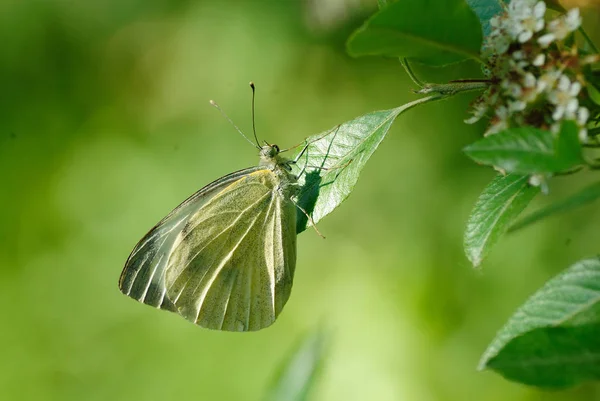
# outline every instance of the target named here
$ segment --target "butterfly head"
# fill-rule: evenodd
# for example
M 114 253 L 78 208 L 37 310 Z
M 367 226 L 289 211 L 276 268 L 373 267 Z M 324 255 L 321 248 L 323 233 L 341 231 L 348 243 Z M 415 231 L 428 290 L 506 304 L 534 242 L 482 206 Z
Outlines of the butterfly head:
M 283 169 L 289 172 L 292 170 L 291 166 L 289 165 L 293 163 L 289 160 L 281 156 L 282 151 L 277 145 L 265 143 L 265 145 L 260 148 L 260 165 L 265 166 L 270 166 L 270 168 L 279 170 Z
M 273 144 L 266 144 L 260 148 L 260 156 L 262 160 L 267 162 L 272 161 L 278 156 L 280 152 L 280 148 L 277 145 Z

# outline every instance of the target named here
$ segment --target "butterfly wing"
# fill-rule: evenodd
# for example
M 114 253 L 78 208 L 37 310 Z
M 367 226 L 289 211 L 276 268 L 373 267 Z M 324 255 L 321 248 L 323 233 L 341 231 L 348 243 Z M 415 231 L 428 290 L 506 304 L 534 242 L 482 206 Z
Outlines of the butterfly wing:
M 176 312 L 176 308 L 166 295 L 166 290 L 164 278 L 164 272 L 175 240 L 192 216 L 217 194 L 237 180 L 259 169 L 259 167 L 253 167 L 235 172 L 219 179 L 199 190 L 173 210 L 143 237 L 134 248 L 126 263 L 119 280 L 119 288 L 125 294 L 143 303 L 164 309 Z
M 173 245 L 165 275 L 167 294 L 183 317 L 205 328 L 232 331 L 253 331 L 266 327 L 274 322 L 290 295 L 296 260 L 296 213 L 294 204 L 280 191 L 284 185 L 271 169 L 262 169 L 253 172 L 233 183 L 213 197 L 188 220 L 186 226 L 179 234 Z

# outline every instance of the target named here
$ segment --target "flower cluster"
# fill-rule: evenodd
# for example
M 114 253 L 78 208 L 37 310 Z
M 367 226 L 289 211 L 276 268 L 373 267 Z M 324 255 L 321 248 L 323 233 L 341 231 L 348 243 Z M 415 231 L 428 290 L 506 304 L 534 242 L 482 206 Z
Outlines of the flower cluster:
M 545 21 L 546 7 L 544 1 L 532 0 L 512 0 L 504 13 L 493 18 L 490 22 L 492 30 L 486 41 L 484 49 L 484 56 L 487 62 L 486 72 L 491 84 L 485 93 L 475 101 L 472 111 L 473 116 L 464 122 L 472 124 L 488 114 L 492 114 L 486 135 L 494 134 L 513 126 L 529 125 L 558 132 L 562 120 L 574 120 L 578 123 L 580 140 L 586 143 L 589 112 L 580 102 L 585 81 L 581 72 L 586 59 L 580 56 L 576 47 L 567 45 L 570 35 L 581 26 L 581 18 L 578 9 L 572 9 L 565 14 L 549 21 Z

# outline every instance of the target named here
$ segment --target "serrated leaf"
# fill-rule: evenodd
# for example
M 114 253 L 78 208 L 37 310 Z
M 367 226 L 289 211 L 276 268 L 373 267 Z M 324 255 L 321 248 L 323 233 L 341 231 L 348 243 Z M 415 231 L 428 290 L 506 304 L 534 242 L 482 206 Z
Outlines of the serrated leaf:
M 306 401 L 310 391 L 314 386 L 325 359 L 326 351 L 326 337 L 324 331 L 320 329 L 307 335 L 298 347 L 289 355 L 287 360 L 282 365 L 266 395 L 265 400 L 270 401 Z
M 511 380 L 542 387 L 564 387 L 573 385 L 586 380 L 600 379 L 600 261 L 597 257 L 577 262 L 561 274 L 549 281 L 522 306 L 516 312 L 498 333 L 484 354 L 479 365 L 480 369 L 490 368 Z
M 547 217 L 568 211 L 585 205 L 594 201 L 600 197 L 600 182 L 589 186 L 569 197 L 554 203 L 531 214 L 522 219 L 510 227 L 509 231 L 515 231 L 541 220 Z
M 467 3 L 478 17 L 481 24 L 484 36 L 488 36 L 491 31 L 490 22 L 491 18 L 504 12 L 505 8 L 505 2 L 502 0 L 466 0 Z
M 404 0 L 386 6 L 374 15 L 360 28 L 352 34 L 347 43 L 348 53 L 353 56 L 378 55 L 405 58 L 436 66 L 457 62 L 470 58 L 478 59 L 482 40 L 482 31 L 477 17 L 463 0 Z
M 299 182 L 301 187 L 297 202 L 312 218 L 315 223 L 331 212 L 345 200 L 353 189 L 364 166 L 384 138 L 396 117 L 402 112 L 417 104 L 414 102 L 394 109 L 373 112 L 344 123 L 325 132 L 313 136 L 307 139 L 308 145 L 304 155 L 298 160 L 296 171 L 301 171 L 306 167 L 306 172 L 300 175 Z M 298 209 L 297 233 L 304 231 L 307 226 L 307 216 Z
M 477 162 L 484 164 L 498 167 L 508 172 L 522 174 L 544 174 L 564 171 L 577 166 L 583 163 L 581 148 L 578 138 L 578 130 L 576 124 L 572 121 L 567 121 L 562 124 L 560 131 L 557 136 L 548 131 L 535 128 L 529 126 L 510 128 L 499 133 L 484 138 L 464 148 L 464 152 L 471 158 Z
M 479 266 L 483 259 L 506 231 L 513 221 L 539 192 L 539 188 L 530 186 L 527 177 L 513 174 L 507 175 L 498 175 L 484 190 L 477 201 L 470 215 L 464 237 L 464 247 L 467 257 L 475 267 Z

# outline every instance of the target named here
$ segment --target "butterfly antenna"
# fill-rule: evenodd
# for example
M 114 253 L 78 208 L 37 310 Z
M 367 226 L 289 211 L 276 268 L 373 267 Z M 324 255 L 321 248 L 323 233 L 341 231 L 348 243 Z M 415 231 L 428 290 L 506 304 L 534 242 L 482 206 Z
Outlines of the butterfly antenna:
M 252 90 L 252 103 L 251 107 L 252 113 L 252 122 L 253 132 L 256 143 L 259 147 L 260 148 L 259 142 L 257 138 L 255 122 L 255 86 L 252 80 L 249 84 Z
M 255 146 L 260 150 L 260 146 L 257 146 L 247 137 L 229 117 L 220 107 L 217 103 L 212 100 L 210 100 L 210 104 L 218 110 L 228 121 L 236 130 L 239 133 L 253 146 Z

